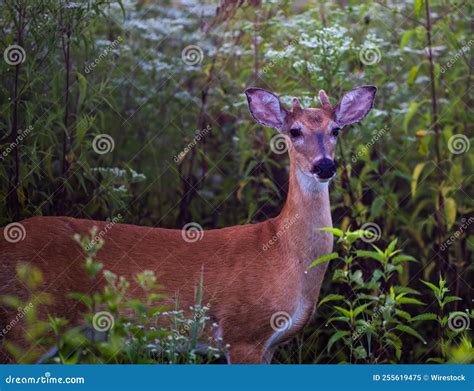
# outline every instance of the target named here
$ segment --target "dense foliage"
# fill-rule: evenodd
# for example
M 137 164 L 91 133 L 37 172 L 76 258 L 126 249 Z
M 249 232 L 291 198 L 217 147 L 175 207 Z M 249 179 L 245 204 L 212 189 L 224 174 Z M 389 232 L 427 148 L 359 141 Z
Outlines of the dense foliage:
M 318 105 L 317 92 L 325 88 L 334 104 L 346 90 L 370 83 L 378 87 L 376 106 L 364 123 L 344 130 L 337 147 L 338 175 L 331 188 L 336 254 L 319 262 L 331 261 L 315 320 L 303 334 L 277 352 L 277 362 L 464 362 L 474 360 L 469 324 L 472 317 L 470 290 L 473 273 L 474 238 L 472 234 L 473 189 L 472 116 L 472 6 L 470 2 L 438 1 L 309 1 L 297 2 L 275 1 L 219 2 L 186 1 L 62 1 L 6 0 L 1 3 L 0 24 L 3 59 L 0 63 L 0 159 L 1 225 L 35 215 L 65 215 L 101 220 L 120 216 L 126 223 L 177 228 L 193 220 L 207 229 L 261 221 L 279 213 L 287 191 L 287 158 L 269 148 L 274 131 L 256 125 L 248 115 L 243 89 L 254 85 L 277 92 L 287 104 L 296 95 L 306 108 Z M 122 324 L 109 343 L 129 333 Z M 123 350 L 117 362 L 135 362 Z M 461 319 L 467 327 L 451 327 L 453 318 Z M 100 350 L 94 350 L 94 357 L 112 358 Z M 59 320 L 51 320 L 54 330 L 63 330 Z M 361 227 L 377 237 L 369 240 Z

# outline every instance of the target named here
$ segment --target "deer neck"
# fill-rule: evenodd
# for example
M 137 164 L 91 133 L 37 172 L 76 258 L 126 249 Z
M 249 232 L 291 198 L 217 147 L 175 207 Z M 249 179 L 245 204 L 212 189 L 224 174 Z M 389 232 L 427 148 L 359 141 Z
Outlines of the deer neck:
M 287 232 L 283 236 L 286 243 L 287 255 L 306 269 L 316 258 L 332 250 L 332 235 L 318 230 L 318 228 L 328 227 L 332 227 L 332 222 L 330 210 L 328 183 L 320 183 L 314 178 L 304 173 L 294 164 L 290 163 L 289 193 L 285 205 L 277 219 L 278 223 L 278 230 Z

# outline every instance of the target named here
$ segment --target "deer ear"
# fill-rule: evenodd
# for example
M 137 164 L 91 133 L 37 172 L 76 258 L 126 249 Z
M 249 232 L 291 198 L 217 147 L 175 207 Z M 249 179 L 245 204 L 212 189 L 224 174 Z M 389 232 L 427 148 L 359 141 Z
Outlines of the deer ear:
M 250 112 L 256 121 L 263 125 L 275 128 L 281 131 L 288 111 L 282 106 L 279 99 L 275 94 L 260 88 L 250 88 L 245 91 L 248 100 L 248 104 Z
M 335 109 L 335 120 L 340 126 L 349 125 L 360 121 L 369 113 L 373 106 L 377 89 L 375 86 L 360 86 L 346 93 L 337 105 Z

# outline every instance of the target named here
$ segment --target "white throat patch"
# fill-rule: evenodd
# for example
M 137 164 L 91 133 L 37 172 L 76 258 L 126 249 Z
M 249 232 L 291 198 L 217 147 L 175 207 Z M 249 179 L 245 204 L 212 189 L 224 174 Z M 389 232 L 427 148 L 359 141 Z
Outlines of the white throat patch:
M 304 173 L 298 168 L 296 168 L 296 173 L 297 179 L 301 187 L 306 194 L 317 193 L 327 189 L 330 181 L 323 183 L 319 181 L 314 177 Z

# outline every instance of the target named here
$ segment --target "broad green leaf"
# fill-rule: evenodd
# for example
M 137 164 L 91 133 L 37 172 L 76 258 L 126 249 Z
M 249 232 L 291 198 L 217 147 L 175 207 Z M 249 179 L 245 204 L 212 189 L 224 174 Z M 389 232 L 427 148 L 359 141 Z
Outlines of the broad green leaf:
M 418 262 L 414 257 L 407 255 L 398 255 L 392 259 L 392 263 L 395 264 L 401 263 L 404 262 Z
M 345 316 L 351 318 L 352 318 L 352 313 L 351 311 L 346 309 L 339 306 L 334 306 L 334 308 L 340 312 Z
M 404 297 L 400 297 L 400 298 L 396 300 L 398 304 L 407 304 L 422 305 L 426 305 L 426 304 L 414 298 Z
M 426 313 L 415 316 L 411 320 L 412 322 L 417 321 L 436 320 L 437 320 L 437 315 L 433 313 Z
M 415 33 L 415 31 L 413 30 L 408 30 L 404 32 L 400 41 L 400 50 L 401 50 L 406 46 L 410 39 Z
M 426 343 L 426 341 L 424 339 L 417 331 L 410 327 L 405 325 L 400 324 L 395 327 L 395 329 L 411 335 L 417 338 L 424 343 Z
M 330 301 L 332 301 L 345 300 L 346 298 L 345 296 L 336 294 L 332 294 L 325 296 L 323 299 L 319 301 L 318 306 L 322 306 L 321 305 Z
M 361 250 L 357 250 L 356 253 L 357 256 L 363 258 L 369 258 L 374 259 L 382 263 L 382 264 L 385 263 L 385 256 L 377 252 L 371 251 Z
M 423 9 L 424 1 L 422 0 L 415 0 L 414 7 L 416 17 L 420 17 L 422 13 Z
M 456 201 L 452 198 L 449 197 L 444 200 L 444 213 L 447 225 L 447 228 L 450 229 L 453 225 L 456 219 L 456 215 L 457 211 Z
M 349 335 L 349 332 L 347 331 L 337 331 L 336 333 L 332 335 L 328 342 L 327 349 L 329 353 L 330 351 L 330 350 L 334 343 L 343 338 Z
M 418 180 L 426 164 L 426 162 L 422 163 L 419 163 L 416 165 L 412 175 L 411 186 L 411 193 L 413 200 L 416 196 L 416 192 L 417 188 Z
M 403 122 L 403 127 L 406 133 L 408 130 L 408 126 L 411 120 L 414 116 L 418 110 L 419 107 L 421 103 L 419 102 L 411 102 L 408 109 L 407 113 L 405 115 Z
M 338 253 L 334 252 L 325 255 L 317 259 L 311 263 L 311 265 L 307 269 L 312 268 L 319 264 L 335 259 L 339 257 Z
M 326 227 L 322 228 L 317 229 L 320 231 L 329 232 L 333 234 L 334 236 L 341 237 L 345 234 L 344 233 L 342 230 L 335 228 Z

